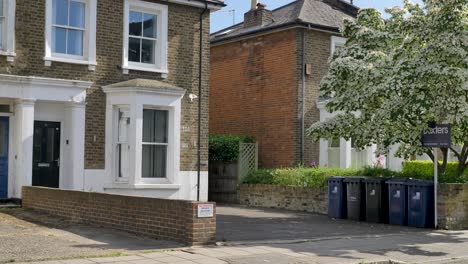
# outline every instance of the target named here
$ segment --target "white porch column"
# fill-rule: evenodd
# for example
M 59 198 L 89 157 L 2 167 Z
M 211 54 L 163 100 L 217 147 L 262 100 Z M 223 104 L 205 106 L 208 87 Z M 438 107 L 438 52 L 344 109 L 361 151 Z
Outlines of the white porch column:
M 324 139 L 320 139 L 319 148 L 319 165 L 322 166 L 328 166 L 328 141 Z
M 85 136 L 85 103 L 69 103 L 66 107 L 68 112 L 69 120 L 69 135 L 68 142 L 70 149 L 70 156 L 69 169 L 64 177 L 70 177 L 71 188 L 75 190 L 84 190 L 84 158 Z
M 399 144 L 394 144 L 390 146 L 389 152 L 387 156 L 388 161 L 387 162 L 388 168 L 395 171 L 401 171 L 402 169 L 402 164 L 404 161 L 405 160 L 399 157 L 395 157 L 395 154 L 400 146 Z
M 15 187 L 15 193 L 17 197 L 21 198 L 21 190 L 22 186 L 32 186 L 32 179 L 33 147 L 34 124 L 35 100 L 17 100 L 15 107 L 15 151 L 16 149 L 15 158 L 15 176 L 16 182 Z
M 376 144 L 372 144 L 372 145 L 366 148 L 367 152 L 367 158 L 366 156 L 367 162 L 366 160 L 366 165 L 372 165 L 377 162 L 377 156 L 376 158 L 375 154 L 377 150 L 377 146 Z
M 340 167 L 343 168 L 350 168 L 351 166 L 351 141 L 347 141 L 343 138 L 340 138 Z

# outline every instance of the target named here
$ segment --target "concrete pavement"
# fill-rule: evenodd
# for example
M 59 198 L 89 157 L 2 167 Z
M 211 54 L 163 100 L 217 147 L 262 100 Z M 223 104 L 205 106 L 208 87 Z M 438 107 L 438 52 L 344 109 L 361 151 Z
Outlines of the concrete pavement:
M 136 254 L 131 256 L 66 260 L 47 262 L 32 262 L 28 264 L 96 264 L 100 263 L 119 264 L 159 264 L 163 263 L 192 264 L 262 264 L 266 263 L 283 264 L 293 263 L 298 264 L 307 263 L 314 264 L 323 263 L 342 264 L 373 263 L 460 263 L 468 263 L 468 231 L 451 232 L 445 231 L 436 232 L 404 233 L 380 235 L 358 236 L 328 239 L 297 243 L 270 243 L 266 240 L 264 244 L 235 245 L 188 248 L 169 251 Z

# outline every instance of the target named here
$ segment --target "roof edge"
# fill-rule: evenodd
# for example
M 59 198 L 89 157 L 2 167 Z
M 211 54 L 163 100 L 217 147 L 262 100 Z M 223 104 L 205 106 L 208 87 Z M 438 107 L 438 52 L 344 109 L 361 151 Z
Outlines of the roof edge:
M 253 37 L 257 34 L 266 32 L 271 31 L 275 31 L 279 29 L 286 28 L 293 26 L 300 26 L 304 27 L 308 29 L 314 29 L 334 32 L 336 33 L 340 33 L 340 28 L 326 26 L 310 23 L 303 22 L 302 20 L 298 19 L 296 21 L 276 26 L 267 28 L 260 28 L 260 29 L 234 36 L 230 37 L 215 39 L 210 40 L 210 44 L 214 44 L 219 43 L 225 41 L 231 41 L 237 39 L 245 38 L 249 36 Z

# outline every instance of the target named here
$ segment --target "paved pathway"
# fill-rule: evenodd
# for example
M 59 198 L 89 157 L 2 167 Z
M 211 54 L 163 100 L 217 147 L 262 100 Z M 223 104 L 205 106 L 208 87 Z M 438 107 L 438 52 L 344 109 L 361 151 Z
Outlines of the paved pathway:
M 408 263 L 468 263 L 468 231 L 458 232 L 448 232 L 443 231 L 439 232 L 412 233 L 387 235 L 375 235 L 364 237 L 350 237 L 334 239 L 328 239 L 298 243 L 278 243 L 270 244 L 266 243 L 245 245 L 189 248 L 172 251 L 150 253 L 119 257 L 66 260 L 49 262 L 33 262 L 28 264 L 96 264 L 100 263 L 119 264 L 159 264 L 163 263 L 186 264 L 263 264 L 268 263 L 277 264 L 330 263 L 334 264 L 375 263 L 386 263 L 390 260 Z
M 363 235 L 392 234 L 417 232 L 424 232 L 424 230 L 406 227 L 341 220 L 331 220 L 327 216 L 298 212 L 274 209 L 252 208 L 237 206 L 233 206 L 217 205 L 217 241 L 244 241 L 285 240 L 304 240 L 346 236 Z

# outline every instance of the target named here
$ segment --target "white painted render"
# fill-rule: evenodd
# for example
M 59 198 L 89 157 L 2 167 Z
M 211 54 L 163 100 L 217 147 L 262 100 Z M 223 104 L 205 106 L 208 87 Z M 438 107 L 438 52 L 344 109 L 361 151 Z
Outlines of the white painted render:
M 0 99 L 3 103 L 7 102 L 11 105 L 9 143 L 8 197 L 21 198 L 21 186 L 32 186 L 32 168 L 34 121 L 52 121 L 61 123 L 61 138 L 60 155 L 61 159 L 60 170 L 60 188 L 81 190 L 83 186 L 84 166 L 84 134 L 85 118 L 84 103 L 86 99 L 86 89 L 92 86 L 90 82 L 45 78 L 8 75 L 0 74 Z
M 345 140 L 344 138 L 340 138 L 340 168 L 352 168 L 352 147 L 351 140 Z M 328 140 L 324 139 L 320 139 L 319 146 L 319 165 L 327 167 L 329 164 L 328 157 L 329 159 L 329 153 Z M 327 120 L 339 114 L 339 112 L 335 112 L 331 113 L 327 111 L 326 106 L 327 101 L 318 101 L 317 106 L 320 112 L 320 121 L 322 122 Z M 376 146 L 374 145 L 363 150 L 366 158 L 365 164 L 370 165 L 375 164 L 376 160 L 375 154 Z M 356 115 L 360 115 L 357 112 Z

